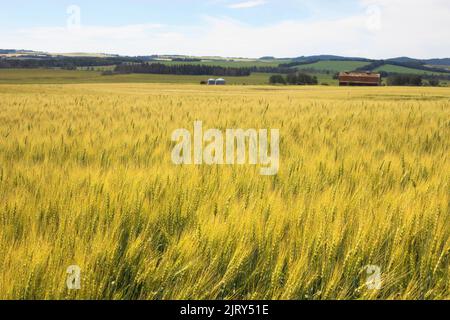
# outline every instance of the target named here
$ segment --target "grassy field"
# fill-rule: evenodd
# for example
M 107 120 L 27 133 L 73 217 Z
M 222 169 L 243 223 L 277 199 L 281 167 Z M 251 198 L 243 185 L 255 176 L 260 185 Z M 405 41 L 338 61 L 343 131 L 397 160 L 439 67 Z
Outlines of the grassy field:
M 237 61 L 215 60 L 206 60 L 204 61 L 185 62 L 175 61 L 157 61 L 157 62 L 169 65 L 189 64 L 200 65 L 218 66 L 227 67 L 235 67 L 239 68 L 244 67 L 276 67 L 282 63 L 288 63 L 292 60 L 247 60 Z
M 324 84 L 333 85 L 333 86 L 338 85 L 338 80 L 333 79 L 333 75 L 338 72 L 345 71 L 351 71 L 368 64 L 367 62 L 355 61 L 320 61 L 312 64 L 303 65 L 296 67 L 298 70 L 313 69 L 317 70 L 317 73 L 312 74 L 317 77 L 320 84 Z
M 159 63 L 167 65 L 203 65 L 212 66 L 231 67 L 236 68 L 249 67 L 277 67 L 279 64 L 291 62 L 290 60 L 251 60 L 237 61 L 215 60 L 189 61 L 166 61 L 162 60 L 160 61 L 150 61 L 147 63 Z M 94 68 L 95 71 L 100 71 L 113 70 L 116 66 L 99 66 Z M 89 67 L 79 67 L 78 70 L 89 70 Z
M 375 72 L 379 72 L 383 71 L 392 73 L 407 74 L 428 75 L 448 75 L 448 74 L 441 72 L 433 72 L 422 70 L 404 67 L 402 66 L 391 65 L 387 64 L 387 65 L 382 66 L 374 70 Z
M 450 90 L 446 88 L 373 88 L 234 86 L 218 87 L 172 84 L 91 84 L 0 85 L 0 299 L 357 299 L 450 299 Z M 281 136 L 281 161 L 279 175 L 271 177 L 260 176 L 256 166 L 174 166 L 171 161 L 171 132 L 178 128 L 192 129 L 194 120 L 202 120 L 206 128 L 279 128 Z M 81 266 L 81 290 L 67 290 L 66 271 L 69 265 Z M 366 284 L 368 264 L 379 266 L 382 278 L 381 290 L 371 290 Z
M 96 71 L 49 69 L 0 69 L 0 84 L 66 84 L 89 83 L 183 83 L 198 84 L 203 80 L 210 78 L 218 78 L 213 76 L 155 75 L 157 74 L 130 74 L 103 76 L 101 72 Z M 226 77 L 227 83 L 231 85 L 253 85 L 268 84 L 269 78 L 271 74 L 257 73 L 253 73 L 247 77 Z
M 177 84 L 197 84 L 210 78 L 218 78 L 214 76 L 165 75 L 144 74 L 102 75 L 102 70 L 112 70 L 111 66 L 105 67 L 95 67 L 99 69 L 95 71 L 81 70 L 41 69 L 0 69 L 0 84 L 72 84 L 95 83 L 152 83 L 156 84 L 160 83 Z M 349 70 L 356 66 L 353 62 L 341 64 L 336 64 L 332 62 L 322 62 L 324 63 L 301 66 L 300 70 L 315 65 L 319 66 L 316 73 L 310 73 L 318 78 L 319 84 L 324 84 L 332 86 L 338 86 L 338 81 L 333 79 L 334 71 L 330 71 L 327 73 L 319 72 L 322 67 L 335 69 L 342 68 L 346 65 Z M 253 73 L 249 76 L 245 77 L 225 77 L 228 85 L 268 85 L 271 74 L 265 73 Z M 441 86 L 448 86 L 448 81 L 441 81 Z M 397 69 L 390 72 L 402 71 Z
M 299 69 L 308 69 L 312 68 L 318 70 L 327 70 L 335 73 L 345 71 L 352 71 L 358 68 L 365 66 L 369 64 L 368 62 L 354 61 L 320 61 L 315 63 L 304 65 L 298 66 Z

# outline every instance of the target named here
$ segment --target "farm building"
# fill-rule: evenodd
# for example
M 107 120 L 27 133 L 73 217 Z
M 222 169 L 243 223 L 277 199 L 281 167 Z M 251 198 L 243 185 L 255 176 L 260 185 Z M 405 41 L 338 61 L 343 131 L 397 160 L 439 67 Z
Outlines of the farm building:
M 207 84 L 208 85 L 215 85 L 216 84 L 216 80 L 214 79 L 208 79 Z
M 342 86 L 381 86 L 381 75 L 377 73 L 367 72 L 341 72 L 339 75 L 339 85 Z
M 225 85 L 226 83 L 226 81 L 224 79 L 220 78 L 218 79 L 216 79 L 215 84 L 218 85 Z

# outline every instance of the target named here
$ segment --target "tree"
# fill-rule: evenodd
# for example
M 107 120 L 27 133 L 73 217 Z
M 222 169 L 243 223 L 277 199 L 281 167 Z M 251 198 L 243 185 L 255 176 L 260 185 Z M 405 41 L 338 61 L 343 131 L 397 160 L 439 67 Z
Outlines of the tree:
M 389 86 L 421 86 L 423 81 L 421 76 L 419 75 L 407 74 L 395 74 L 397 75 L 392 75 L 388 77 L 387 82 Z
M 289 84 L 297 84 L 298 82 L 297 74 L 296 73 L 292 73 L 287 75 L 286 82 Z
M 286 81 L 282 75 L 272 75 L 269 79 L 269 83 L 272 84 L 286 84 Z
M 440 83 L 439 79 L 434 78 L 430 78 L 432 79 L 429 79 L 429 85 L 435 87 L 439 86 L 440 84 Z
M 292 73 L 287 75 L 286 81 L 288 84 L 297 85 L 316 85 L 318 84 L 318 80 L 316 76 L 312 76 L 308 74 L 300 72 L 296 72 L 298 73 Z

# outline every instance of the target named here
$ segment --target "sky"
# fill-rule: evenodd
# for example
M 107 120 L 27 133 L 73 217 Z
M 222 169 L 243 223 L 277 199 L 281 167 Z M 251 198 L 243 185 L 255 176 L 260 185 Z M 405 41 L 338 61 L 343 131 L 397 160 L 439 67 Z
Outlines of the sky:
M 202 0 L 120 0 L 18 0 L 12 1 L 0 0 L 0 49 L 25 49 L 57 53 L 80 52 L 132 55 L 170 54 L 256 58 L 264 56 L 291 57 L 324 54 L 364 57 L 377 59 L 407 56 L 418 58 L 437 58 L 450 57 L 450 0 Z

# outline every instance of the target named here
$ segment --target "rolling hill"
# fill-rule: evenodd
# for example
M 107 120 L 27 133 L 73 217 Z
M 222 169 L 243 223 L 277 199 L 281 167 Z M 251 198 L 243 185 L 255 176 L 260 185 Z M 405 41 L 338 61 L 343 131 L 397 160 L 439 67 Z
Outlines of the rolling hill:
M 129 65 L 147 63 L 157 63 L 169 66 L 186 65 L 196 65 L 226 68 L 251 68 L 251 77 L 227 77 L 228 83 L 233 84 L 263 84 L 268 83 L 269 77 L 273 74 L 301 71 L 316 76 L 321 84 L 333 85 L 337 83 L 334 76 L 337 72 L 348 71 L 367 71 L 382 72 L 384 77 L 395 74 L 408 74 L 421 75 L 426 79 L 436 77 L 446 82 L 450 82 L 450 58 L 430 59 L 425 60 L 406 57 L 398 57 L 385 60 L 374 60 L 361 57 L 348 57 L 333 55 L 324 55 L 302 56 L 294 58 L 278 58 L 267 56 L 258 59 L 237 57 L 225 57 L 169 55 L 150 55 L 133 57 L 108 54 L 86 53 L 77 53 L 57 54 L 27 50 L 0 49 L 0 69 L 3 82 L 26 80 L 27 83 L 36 83 L 121 82 L 178 82 L 195 83 L 204 80 L 205 76 L 198 75 L 192 76 L 182 73 L 169 75 L 155 74 L 126 74 L 110 76 L 102 73 L 114 73 L 117 65 Z
M 366 66 L 369 62 L 345 60 L 347 61 L 343 61 L 325 60 L 317 62 L 296 67 L 301 70 L 313 69 L 323 71 L 337 72 L 354 70 L 361 67 Z
M 407 67 L 396 65 L 388 64 L 386 64 L 382 66 L 374 69 L 373 71 L 378 72 L 396 73 L 401 74 L 409 74 L 426 75 L 443 76 L 447 74 L 443 72 L 437 72 L 429 71 Z

